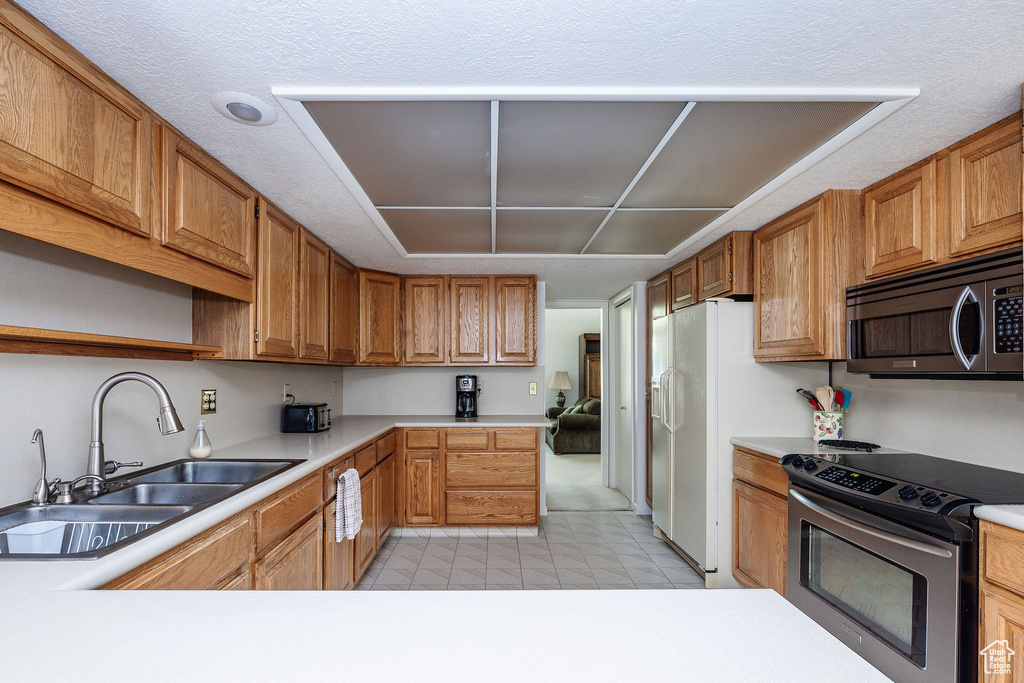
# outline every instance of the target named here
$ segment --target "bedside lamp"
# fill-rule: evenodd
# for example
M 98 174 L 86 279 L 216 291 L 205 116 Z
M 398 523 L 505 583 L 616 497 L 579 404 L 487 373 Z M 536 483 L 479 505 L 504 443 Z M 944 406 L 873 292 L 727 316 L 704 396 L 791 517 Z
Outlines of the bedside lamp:
M 548 386 L 549 389 L 559 389 L 556 401 L 558 408 L 564 408 L 566 398 L 562 390 L 571 390 L 572 388 L 567 371 L 555 371 L 555 372 Z

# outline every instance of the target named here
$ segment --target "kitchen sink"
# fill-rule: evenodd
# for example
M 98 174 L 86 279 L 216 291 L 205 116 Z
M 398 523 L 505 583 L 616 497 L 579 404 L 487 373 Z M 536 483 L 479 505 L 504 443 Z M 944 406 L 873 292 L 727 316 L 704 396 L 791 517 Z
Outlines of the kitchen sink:
M 255 483 L 286 470 L 304 460 L 194 460 L 182 459 L 116 480 L 125 483 Z
M 155 532 L 191 511 L 192 507 L 183 505 L 143 506 L 117 505 L 92 506 L 86 505 L 35 505 L 24 503 L 0 512 L 0 559 L 93 559 L 107 554 L 127 543 Z
M 102 494 L 88 500 L 88 504 L 103 505 L 117 504 L 140 505 L 193 505 L 205 503 L 229 496 L 242 488 L 243 484 L 179 483 L 143 483 L 128 486 Z

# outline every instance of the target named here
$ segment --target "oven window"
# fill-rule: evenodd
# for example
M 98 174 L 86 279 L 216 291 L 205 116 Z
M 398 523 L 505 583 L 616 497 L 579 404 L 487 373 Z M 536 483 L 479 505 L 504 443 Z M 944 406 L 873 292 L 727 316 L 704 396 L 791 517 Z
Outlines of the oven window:
M 804 573 L 800 583 L 920 666 L 924 666 L 924 648 L 926 640 L 927 583 L 924 577 L 878 556 L 822 529 L 805 522 Z

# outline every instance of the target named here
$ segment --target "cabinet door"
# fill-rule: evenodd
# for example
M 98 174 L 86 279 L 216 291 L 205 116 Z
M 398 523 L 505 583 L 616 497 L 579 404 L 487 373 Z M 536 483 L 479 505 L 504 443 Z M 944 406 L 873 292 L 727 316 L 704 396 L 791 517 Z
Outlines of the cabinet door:
M 532 365 L 536 363 L 536 279 L 529 277 L 496 277 L 494 281 L 495 295 L 495 363 L 500 364 Z
M 356 581 L 363 574 L 372 561 L 377 549 L 377 530 L 378 526 L 377 511 L 377 504 L 378 482 L 375 469 L 360 479 L 363 523 L 354 541 L 354 559 L 356 567 L 355 573 Z
M 729 293 L 732 288 L 732 242 L 730 238 L 726 238 L 706 249 L 697 256 L 697 268 L 698 298 L 702 301 L 708 298 Z
M 200 148 L 184 138 L 168 126 L 162 125 L 162 150 L 163 244 L 247 277 L 254 276 L 256 254 L 255 193 L 252 189 Z
M 330 336 L 330 360 L 337 363 L 354 364 L 357 358 L 359 307 L 358 273 L 356 268 L 345 259 L 333 251 L 331 257 Z
M 584 376 L 583 374 L 584 395 L 594 398 L 601 398 L 601 358 L 599 354 L 587 354 L 584 358 Z
M 153 123 L 146 107 L 19 8 L 6 5 L 0 19 L 0 179 L 134 233 L 152 235 L 155 203 L 153 177 Z
M 323 516 L 318 514 L 270 551 L 254 565 L 255 575 L 255 586 L 257 590 L 322 590 L 323 550 Z
M 1022 180 L 1021 127 L 1019 118 L 1015 115 L 1009 122 L 989 133 L 952 150 L 949 157 L 950 255 L 956 257 L 1020 242 L 1022 238 Z
M 671 292 L 672 282 L 671 274 L 667 272 L 654 278 L 648 282 L 647 289 L 648 319 L 649 322 L 671 314 L 670 304 L 672 300 Z
M 406 514 L 405 523 L 409 525 L 435 525 L 443 523 L 441 506 L 442 492 L 440 453 L 436 451 L 408 451 L 406 455 L 405 469 L 406 473 Z
M 697 303 L 698 285 L 696 258 L 691 258 L 677 265 L 671 272 L 671 278 L 673 297 L 671 304 L 672 311 Z
M 491 299 L 492 279 L 485 277 L 451 277 L 450 282 L 450 296 L 449 317 L 451 330 L 450 359 L 452 363 L 487 364 L 491 358 L 490 348 L 492 304 Z
M 997 641 L 1007 641 L 1008 646 L 1015 654 L 1010 660 L 1010 674 L 993 672 L 986 673 L 986 657 L 982 657 L 979 663 L 979 679 L 988 683 L 1024 683 L 1024 667 L 1021 663 L 1021 653 L 1024 653 L 1024 598 L 1013 600 L 982 588 L 980 595 L 981 625 L 978 648 L 980 652 Z M 1000 648 L 998 643 L 993 647 Z
M 257 327 L 259 338 L 256 344 L 257 355 L 262 356 L 295 358 L 298 354 L 298 310 L 299 286 L 298 267 L 302 228 L 285 214 L 268 202 L 261 200 L 258 236 L 259 246 L 257 288 Z
M 306 230 L 302 230 L 302 241 L 300 255 L 300 358 L 328 360 L 329 352 L 329 295 L 331 260 L 331 250 L 314 235 Z
M 447 322 L 448 280 L 447 276 L 419 276 L 406 278 L 404 286 L 404 363 L 409 364 L 445 364 L 447 360 L 447 347 L 448 327 Z
M 394 456 L 390 456 L 377 466 L 378 489 L 377 502 L 378 506 L 377 517 L 377 547 L 383 544 L 394 525 L 396 505 L 395 493 L 396 489 L 395 474 L 395 464 L 396 460 Z
M 750 588 L 770 588 L 785 597 L 787 537 L 787 503 L 785 498 L 733 479 L 733 573 L 737 581 Z
M 353 562 L 354 556 L 354 540 L 343 538 L 339 543 L 335 539 L 336 509 L 335 501 L 331 500 L 325 507 L 324 512 L 325 525 L 324 534 L 324 563 L 323 586 L 324 590 L 348 590 L 354 586 Z
M 396 275 L 380 272 L 359 270 L 359 279 L 360 318 L 359 323 L 359 362 L 364 364 L 379 365 L 397 365 L 401 362 L 400 317 L 400 292 L 401 278 Z
M 821 284 L 819 269 L 822 265 L 820 241 L 824 218 L 820 202 L 815 202 L 804 209 L 758 230 L 754 236 L 755 279 L 757 290 L 755 298 L 755 355 L 759 357 L 824 355 Z
M 937 257 L 936 241 L 937 206 L 937 161 L 933 161 L 867 189 L 864 194 L 866 277 L 888 275 L 926 264 L 936 263 Z

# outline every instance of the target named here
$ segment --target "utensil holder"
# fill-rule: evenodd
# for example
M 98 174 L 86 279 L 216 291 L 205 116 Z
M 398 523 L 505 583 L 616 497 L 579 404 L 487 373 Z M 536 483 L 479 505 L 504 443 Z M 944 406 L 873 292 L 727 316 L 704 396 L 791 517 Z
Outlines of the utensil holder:
M 843 425 L 843 412 L 839 411 L 813 411 L 812 435 L 815 442 L 825 439 L 842 439 L 844 430 Z

